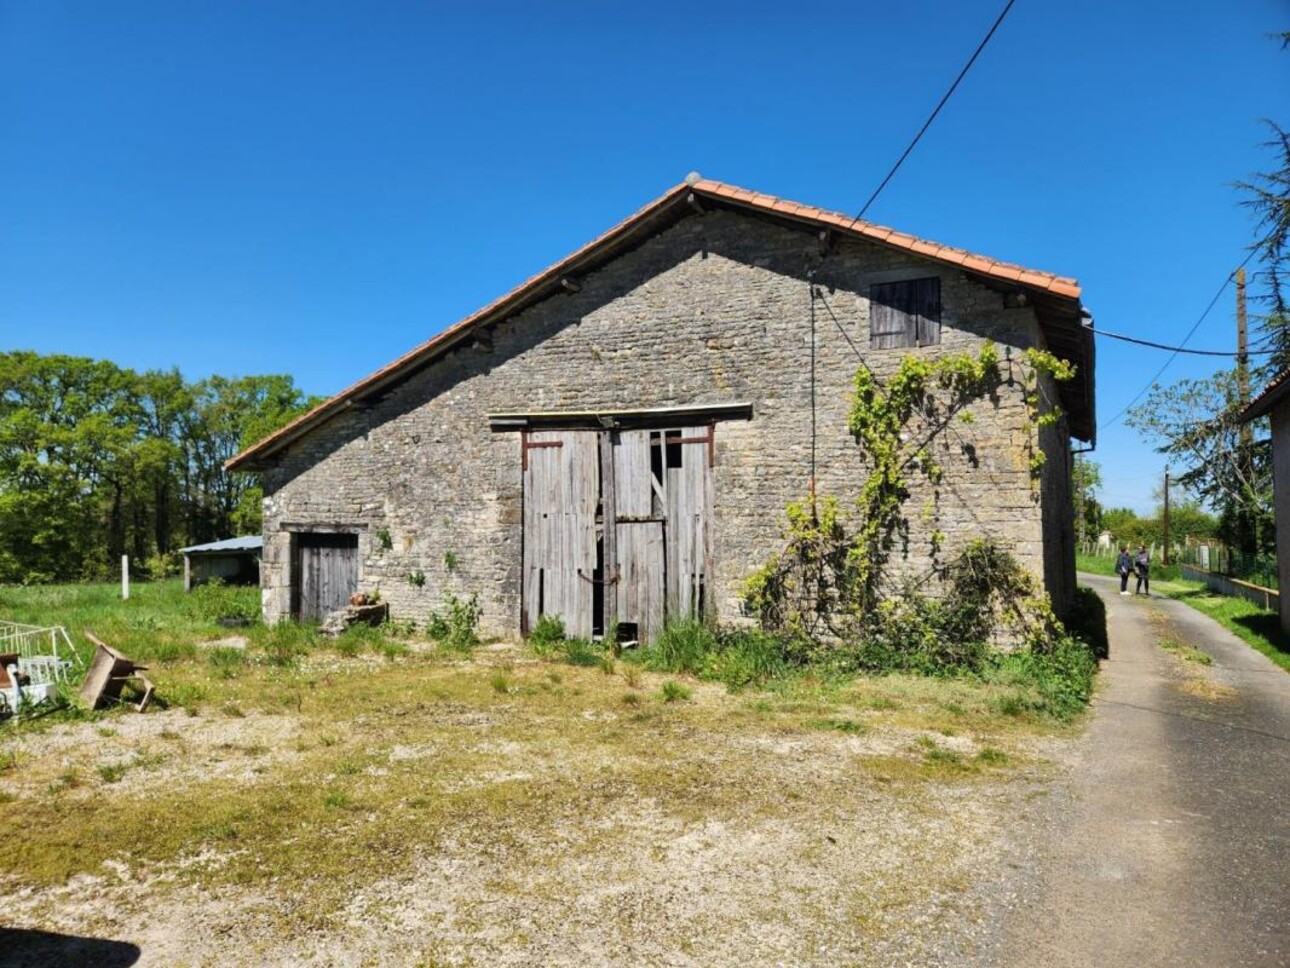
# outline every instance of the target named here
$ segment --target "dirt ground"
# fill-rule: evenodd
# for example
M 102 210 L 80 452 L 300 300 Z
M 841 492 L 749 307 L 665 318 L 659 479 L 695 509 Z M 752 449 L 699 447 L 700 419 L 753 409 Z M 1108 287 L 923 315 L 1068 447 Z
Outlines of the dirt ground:
M 516 646 L 499 646 L 465 660 L 412 650 L 398 656 L 314 654 L 293 669 L 191 662 L 159 676 L 172 708 L 12 731 L 0 738 L 0 822 L 23 833 L 0 857 L 0 884 L 9 932 L 0 939 L 5 964 L 264 965 L 921 965 L 970 961 L 990 934 L 989 918 L 1014 871 L 1010 830 L 1037 812 L 1078 731 L 1000 712 L 999 693 L 986 686 L 896 677 L 874 680 L 796 680 L 769 691 L 736 692 L 688 680 L 666 697 L 663 678 L 620 664 L 585 669 L 538 658 Z

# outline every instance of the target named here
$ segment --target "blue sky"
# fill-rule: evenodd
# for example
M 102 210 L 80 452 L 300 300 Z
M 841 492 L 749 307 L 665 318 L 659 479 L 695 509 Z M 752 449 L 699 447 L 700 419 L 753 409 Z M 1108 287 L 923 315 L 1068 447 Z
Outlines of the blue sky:
M 876 186 L 1000 10 L 998 1 L 779 4 L 723 3 L 449 5 L 385 3 L 65 3 L 54 0 L 0 0 L 0 346 L 106 357 L 138 369 L 177 366 L 188 376 L 289 371 L 308 392 L 334 393 L 556 260 L 694 171 L 803 202 L 855 212 Z M 1270 0 L 1194 3 L 1019 0 L 988 50 L 868 217 L 916 234 L 1080 279 L 1099 327 L 1160 340 L 1181 339 L 1251 240 L 1251 221 L 1231 183 L 1268 164 L 1261 117 L 1290 122 L 1290 56 L 1266 35 L 1290 27 L 1290 4 Z M 1099 439 L 1106 503 L 1148 509 L 1163 462 L 1128 428 L 1108 426 Z M 1100 339 L 1097 379 L 1102 420 L 1121 409 L 1165 359 L 1162 354 Z M 1191 342 L 1198 348 L 1230 348 L 1235 338 L 1230 290 Z M 1206 374 L 1213 361 L 1178 359 L 1165 379 Z

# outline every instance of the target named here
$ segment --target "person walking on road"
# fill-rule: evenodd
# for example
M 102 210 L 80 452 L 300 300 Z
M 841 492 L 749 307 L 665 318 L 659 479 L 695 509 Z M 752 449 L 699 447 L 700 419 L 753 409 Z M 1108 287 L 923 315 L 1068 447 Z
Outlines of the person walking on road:
M 1144 594 L 1149 598 L 1149 574 L 1150 558 L 1145 546 L 1139 546 L 1134 565 L 1137 577 L 1135 594 Z
M 1133 561 L 1128 551 L 1128 545 L 1122 545 L 1120 549 L 1120 553 L 1116 563 L 1116 571 L 1120 578 L 1120 595 L 1125 596 L 1129 594 L 1127 586 L 1130 573 L 1133 569 Z

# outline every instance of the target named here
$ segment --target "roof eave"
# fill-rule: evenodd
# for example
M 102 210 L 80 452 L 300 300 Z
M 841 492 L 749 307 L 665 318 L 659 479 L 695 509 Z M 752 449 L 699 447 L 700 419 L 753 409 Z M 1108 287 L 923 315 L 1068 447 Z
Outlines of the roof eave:
M 888 228 L 833 212 L 709 180 L 679 184 L 603 234 L 488 305 L 319 405 L 227 461 L 225 469 L 244 471 L 264 470 L 272 456 L 317 426 L 365 398 L 375 395 L 456 346 L 475 330 L 493 324 L 561 290 L 561 280 L 615 254 L 620 246 L 632 243 L 638 235 L 648 236 L 652 218 L 692 198 L 744 207 L 803 224 L 841 232 L 1040 293 L 1079 304 L 1080 288 L 1076 280 L 1041 272 L 917 238 Z M 1086 365 L 1091 372 L 1091 352 Z M 1091 406 L 1091 383 L 1088 398 Z

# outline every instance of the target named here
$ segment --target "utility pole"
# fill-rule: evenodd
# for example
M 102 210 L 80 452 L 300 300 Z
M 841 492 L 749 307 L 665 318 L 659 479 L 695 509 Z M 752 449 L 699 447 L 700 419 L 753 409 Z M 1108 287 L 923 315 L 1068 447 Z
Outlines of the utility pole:
M 1250 399 L 1248 341 L 1246 303 L 1246 276 L 1244 268 L 1240 266 L 1235 273 L 1236 291 L 1237 360 L 1238 406 L 1241 411 L 1248 405 Z M 1250 504 L 1253 467 L 1252 427 L 1249 422 L 1243 422 L 1238 429 L 1238 467 L 1243 479 L 1240 483 L 1244 499 L 1238 513 L 1248 524 L 1251 529 L 1249 537 L 1255 552 L 1258 548 L 1257 515 Z
M 1237 372 L 1239 401 L 1242 408 L 1249 402 L 1249 379 L 1246 302 L 1246 280 L 1245 271 L 1242 266 L 1236 270 L 1236 313 L 1237 335 Z M 1243 442 L 1250 432 L 1248 424 L 1243 424 L 1241 432 Z
M 1169 496 L 1170 488 L 1170 473 L 1168 465 L 1165 470 L 1163 499 L 1163 540 L 1162 565 L 1166 566 L 1170 565 L 1170 500 Z

